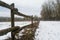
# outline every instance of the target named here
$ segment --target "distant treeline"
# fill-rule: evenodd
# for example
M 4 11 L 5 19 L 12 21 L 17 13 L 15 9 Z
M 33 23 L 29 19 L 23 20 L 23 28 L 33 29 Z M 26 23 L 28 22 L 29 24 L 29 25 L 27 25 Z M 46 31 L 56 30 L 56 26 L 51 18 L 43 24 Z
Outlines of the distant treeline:
M 11 18 L 9 17 L 0 17 L 0 22 L 7 21 L 11 21 Z M 24 19 L 22 18 L 16 18 L 13 20 L 18 21 L 22 21 Z
M 60 0 L 57 0 L 53 1 L 49 1 L 45 3 L 42 5 L 41 16 L 41 20 L 60 20 Z
M 16 17 L 15 19 L 14 17 L 14 21 L 31 21 L 31 19 L 29 18 L 20 18 Z M 11 21 L 11 18 L 9 17 L 0 17 L 0 22 L 4 22 Z M 35 16 L 33 19 L 34 21 L 39 20 L 39 17 Z

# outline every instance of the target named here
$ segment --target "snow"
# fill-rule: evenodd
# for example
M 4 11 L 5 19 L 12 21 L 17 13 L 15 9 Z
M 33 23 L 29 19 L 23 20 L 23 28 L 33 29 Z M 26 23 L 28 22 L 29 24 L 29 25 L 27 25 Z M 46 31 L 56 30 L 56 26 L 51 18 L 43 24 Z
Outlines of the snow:
M 40 21 L 40 22 L 35 34 L 35 40 L 60 40 L 60 21 Z M 0 30 L 5 29 L 11 27 L 10 22 L 0 22 Z M 15 26 L 20 26 L 20 27 L 30 24 L 32 22 L 15 22 Z M 11 34 L 9 33 L 3 36 L 0 36 L 0 40 L 6 39 L 6 38 L 10 37 Z
M 60 40 L 60 21 L 40 21 L 40 23 L 38 29 L 36 31 L 35 36 L 35 40 Z

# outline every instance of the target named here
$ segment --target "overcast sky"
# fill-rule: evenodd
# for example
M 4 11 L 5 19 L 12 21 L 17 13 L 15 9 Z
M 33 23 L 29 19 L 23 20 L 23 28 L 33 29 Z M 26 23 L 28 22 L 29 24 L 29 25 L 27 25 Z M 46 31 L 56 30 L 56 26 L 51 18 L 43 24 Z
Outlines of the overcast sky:
M 20 12 L 27 15 L 35 15 L 40 16 L 41 6 L 43 3 L 47 1 L 48 0 L 0 0 L 3 1 L 9 4 L 14 3 L 15 3 L 15 7 L 18 8 L 19 12 Z M 4 17 L 2 16 L 7 17 L 8 16 L 9 18 L 10 14 L 10 10 L 6 8 L 4 8 L 0 6 L 0 16 Z

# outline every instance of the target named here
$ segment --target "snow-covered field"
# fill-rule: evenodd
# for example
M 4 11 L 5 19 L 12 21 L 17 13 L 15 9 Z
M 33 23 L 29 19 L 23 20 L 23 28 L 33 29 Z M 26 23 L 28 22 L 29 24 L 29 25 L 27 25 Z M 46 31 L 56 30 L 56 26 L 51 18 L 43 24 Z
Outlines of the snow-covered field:
M 4 29 L 9 28 L 11 27 L 11 23 L 9 22 L 0 22 L 0 30 Z M 15 26 L 20 26 L 21 27 L 32 23 L 28 21 L 24 21 L 22 22 L 15 22 Z M 3 40 L 9 37 L 11 37 L 11 33 L 7 33 L 6 35 L 2 36 L 0 36 L 0 40 Z
M 60 21 L 40 21 L 40 23 L 38 29 L 36 31 L 35 36 L 35 40 L 60 40 Z M 11 27 L 10 22 L 0 22 L 0 30 Z M 19 26 L 22 27 L 22 26 L 30 24 L 32 22 L 15 22 L 15 26 Z M 2 40 L 8 37 L 10 37 L 10 33 L 6 34 L 8 35 L 0 36 L 0 40 Z
M 60 21 L 41 21 L 39 25 L 39 27 L 36 31 L 35 36 L 36 39 L 34 40 L 60 40 Z

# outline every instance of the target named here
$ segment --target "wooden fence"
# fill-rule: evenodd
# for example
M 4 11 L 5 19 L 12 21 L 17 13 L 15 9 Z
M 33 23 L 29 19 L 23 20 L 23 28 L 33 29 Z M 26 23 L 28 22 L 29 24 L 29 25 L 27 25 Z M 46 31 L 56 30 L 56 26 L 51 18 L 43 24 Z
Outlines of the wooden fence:
M 31 16 L 25 15 L 17 11 L 19 10 L 16 8 L 15 7 L 14 3 L 13 3 L 10 5 L 2 1 L 0 1 L 0 6 L 7 8 L 11 10 L 11 28 L 6 29 L 2 30 L 0 30 L 0 36 L 1 36 L 9 32 L 11 32 L 11 34 L 12 40 L 16 39 L 15 38 L 15 36 L 14 31 L 19 30 L 19 31 L 23 29 L 24 28 L 26 27 L 24 27 L 20 29 L 20 27 L 15 27 L 14 24 L 14 15 L 17 15 L 30 18 L 32 19 L 32 27 L 33 25 L 33 17 Z M 7 30 L 8 30 L 8 31 L 7 32 Z

